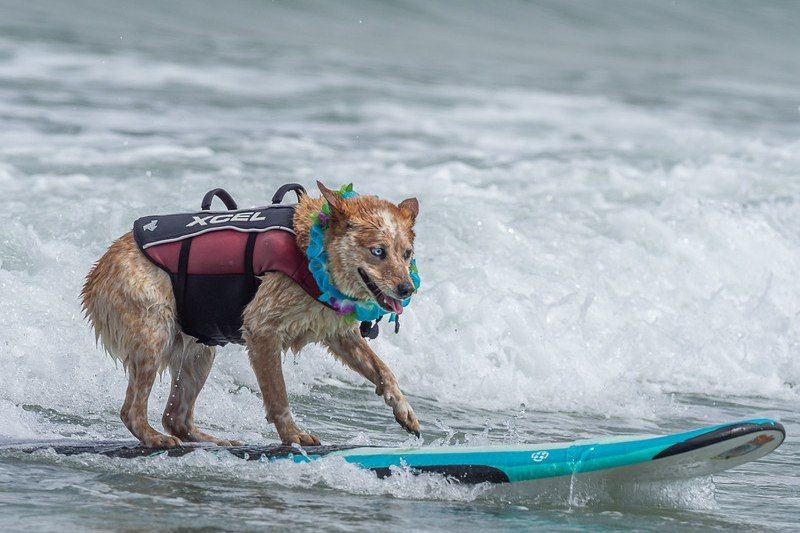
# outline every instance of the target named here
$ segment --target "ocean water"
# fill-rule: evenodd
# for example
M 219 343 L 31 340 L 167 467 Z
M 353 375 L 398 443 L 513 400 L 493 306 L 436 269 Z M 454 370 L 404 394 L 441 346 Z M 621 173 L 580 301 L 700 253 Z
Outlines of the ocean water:
M 197 208 L 204 191 L 222 185 L 243 205 L 264 204 L 283 182 L 343 184 L 396 201 L 415 195 L 421 203 L 416 251 L 424 285 L 405 315 L 399 336 L 385 332 L 372 345 L 395 373 L 421 421 L 424 444 L 541 442 L 617 434 L 659 433 L 754 416 L 776 417 L 786 425 L 788 440 L 773 455 L 712 478 L 607 491 L 590 487 L 566 497 L 501 497 L 482 487 L 463 487 L 437 476 L 398 476 L 383 481 L 335 460 L 305 465 L 255 465 L 202 453 L 176 460 L 0 454 L 0 531 L 184 529 L 451 530 L 705 529 L 792 530 L 800 519 L 800 162 L 800 46 L 796 26 L 800 10 L 794 2 L 387 2 L 133 2 L 0 0 L 0 439 L 127 439 L 118 415 L 127 382 L 123 370 L 97 347 L 78 306 L 81 281 L 93 262 L 139 215 Z M 283 362 L 296 419 L 327 443 L 413 444 L 366 382 L 314 346 Z M 275 430 L 264 420 L 258 388 L 242 347 L 225 347 L 197 404 L 198 424 L 212 433 L 256 443 L 276 442 Z M 149 406 L 155 425 L 167 397 L 167 377 L 158 380 Z

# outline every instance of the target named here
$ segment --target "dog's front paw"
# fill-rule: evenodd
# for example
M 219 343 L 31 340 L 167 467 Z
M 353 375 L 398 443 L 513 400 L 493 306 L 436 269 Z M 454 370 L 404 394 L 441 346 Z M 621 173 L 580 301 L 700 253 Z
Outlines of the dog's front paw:
M 396 421 L 407 431 L 419 438 L 420 434 L 419 430 L 420 426 L 419 422 L 413 410 L 408 402 L 404 398 L 393 406 L 393 411 Z
M 297 432 L 282 437 L 282 444 L 287 445 L 298 444 L 302 446 L 316 446 L 320 445 L 320 440 L 315 436 L 311 434 L 302 432 Z

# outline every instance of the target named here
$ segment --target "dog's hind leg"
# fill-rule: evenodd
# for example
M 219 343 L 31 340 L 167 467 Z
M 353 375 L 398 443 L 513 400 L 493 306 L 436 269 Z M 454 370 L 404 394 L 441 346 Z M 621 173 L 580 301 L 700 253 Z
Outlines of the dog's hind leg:
M 171 392 L 162 419 L 163 428 L 170 434 L 184 441 L 195 442 L 211 442 L 221 446 L 240 445 L 240 442 L 218 438 L 200 431 L 194 424 L 194 407 L 198 395 L 204 385 L 212 367 L 215 356 L 215 348 L 196 343 L 191 338 L 184 338 L 176 341 L 170 360 L 169 366 L 171 375 Z
M 145 446 L 156 447 L 168 447 L 177 446 L 182 444 L 178 438 L 162 434 L 154 429 L 150 424 L 147 417 L 148 399 L 164 353 L 169 342 L 164 339 L 156 339 L 164 335 L 155 334 L 151 344 L 141 345 L 134 353 L 130 353 L 125 361 L 129 377 L 129 382 L 124 403 L 121 412 L 121 419 L 134 436 L 138 438 Z
M 175 317 L 175 309 L 170 280 L 167 274 L 154 265 L 139 250 L 130 231 L 114 242 L 88 274 L 82 292 L 83 306 L 98 338 L 106 349 L 116 360 L 121 361 L 128 375 L 128 386 L 120 417 L 132 434 L 147 446 L 166 447 L 180 444 L 179 439 L 161 434 L 149 424 L 147 416 L 148 399 L 158 371 L 166 367 L 178 327 Z

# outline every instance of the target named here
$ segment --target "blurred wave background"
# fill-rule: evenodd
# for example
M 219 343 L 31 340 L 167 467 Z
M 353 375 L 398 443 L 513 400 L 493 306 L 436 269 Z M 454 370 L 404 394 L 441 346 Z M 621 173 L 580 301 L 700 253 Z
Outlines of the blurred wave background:
M 790 439 L 773 457 L 716 479 L 716 491 L 703 484 L 668 493 L 669 511 L 655 501 L 617 517 L 584 509 L 575 519 L 580 526 L 612 527 L 621 520 L 639 527 L 763 525 L 767 511 L 774 526 L 790 528 L 798 518 L 797 444 L 800 370 L 800 209 L 800 52 L 796 24 L 800 11 L 794 2 L 336 2 L 0 2 L 0 438 L 128 438 L 118 417 L 127 377 L 97 346 L 80 314 L 78 295 L 84 274 L 105 248 L 143 214 L 195 209 L 205 191 L 221 185 L 243 205 L 264 204 L 283 182 L 355 184 L 356 190 L 395 200 L 417 195 L 421 205 L 416 249 L 423 285 L 397 337 L 385 331 L 374 347 L 394 370 L 421 419 L 426 442 L 513 442 L 666 431 L 760 414 L 783 419 Z M 327 442 L 410 443 L 368 385 L 317 348 L 309 348 L 284 362 L 295 415 Z M 336 470 L 308 494 L 304 475 L 266 473 L 258 489 L 240 464 L 205 475 L 280 499 L 278 487 L 348 509 L 366 528 L 422 514 L 432 529 L 453 527 L 452 503 L 419 505 L 418 498 L 473 500 L 409 478 L 396 492 L 379 483 L 369 490 L 402 498 L 383 516 Z M 275 441 L 242 348 L 224 348 L 197 407 L 198 422 L 213 432 L 261 443 Z M 34 467 L 67 483 L 89 486 L 123 467 L 117 464 L 66 465 L 49 458 L 32 465 L 18 458 L 0 461 L 0 478 L 12 481 L 1 501 L 45 496 L 23 482 Z M 533 511 L 475 502 L 463 509 L 475 527 L 563 526 L 562 507 Z M 232 501 L 224 512 L 203 497 L 184 508 L 215 528 L 244 512 L 256 525 L 288 517 L 302 524 L 314 503 L 293 503 L 276 515 Z M 104 483 L 128 502 L 148 490 L 132 478 Z M 175 475 L 196 483 L 191 465 L 145 471 L 168 485 Z M 151 418 L 155 423 L 166 400 L 166 379 L 151 399 Z M 67 524 L 101 519 L 92 510 L 67 512 Z M 322 510 L 320 525 L 342 528 L 342 516 Z M 168 508 L 164 494 L 149 503 L 156 510 Z M 35 508 L 46 530 L 48 511 Z

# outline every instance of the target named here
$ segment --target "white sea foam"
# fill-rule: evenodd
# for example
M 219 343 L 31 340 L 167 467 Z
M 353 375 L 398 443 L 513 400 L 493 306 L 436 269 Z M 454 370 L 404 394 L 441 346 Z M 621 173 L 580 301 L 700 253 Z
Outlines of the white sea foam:
M 178 458 L 157 457 L 130 459 L 111 459 L 96 455 L 60 456 L 51 450 L 43 450 L 34 453 L 31 457 L 22 457 L 27 462 L 43 461 L 102 472 L 112 472 L 116 474 L 141 475 L 159 479 L 193 481 L 200 479 L 210 484 L 235 482 L 241 485 L 261 484 L 288 489 L 307 489 L 311 487 L 326 487 L 356 495 L 387 496 L 403 499 L 424 499 L 462 501 L 472 501 L 486 493 L 491 485 L 485 484 L 468 486 L 460 484 L 444 476 L 432 474 L 415 475 L 406 468 L 393 468 L 393 475 L 381 480 L 372 472 L 348 463 L 340 458 L 326 458 L 304 463 L 283 460 L 271 462 L 249 461 L 237 458 L 225 453 L 218 454 L 200 451 Z

